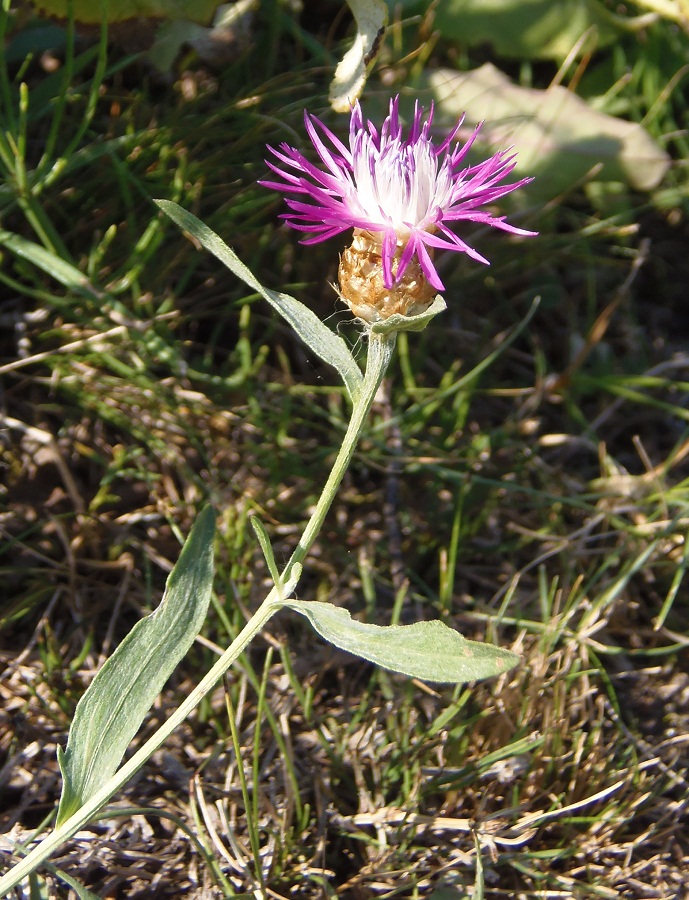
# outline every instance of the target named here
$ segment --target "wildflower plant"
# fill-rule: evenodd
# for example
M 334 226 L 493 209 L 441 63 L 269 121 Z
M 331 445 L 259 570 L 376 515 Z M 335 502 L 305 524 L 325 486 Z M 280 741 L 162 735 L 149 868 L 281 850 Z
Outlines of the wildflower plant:
M 453 230 L 464 221 L 488 225 L 521 236 L 531 235 L 485 207 L 530 180 L 509 181 L 516 159 L 509 151 L 499 152 L 478 164 L 469 165 L 467 158 L 479 129 L 463 144 L 456 142 L 462 120 L 437 144 L 431 136 L 433 109 L 426 115 L 418 103 L 406 134 L 395 97 L 380 130 L 365 120 L 358 102 L 351 110 L 348 146 L 314 116 L 305 113 L 305 128 L 321 164 L 314 164 L 301 151 L 286 144 L 271 150 L 270 175 L 262 184 L 283 194 L 289 211 L 283 215 L 289 225 L 305 234 L 304 244 L 315 243 L 353 229 L 352 242 L 340 258 L 338 293 L 361 323 L 368 351 L 364 373 L 345 343 L 307 307 L 289 295 L 265 288 L 222 240 L 201 221 L 171 201 L 157 201 L 160 209 L 263 297 L 287 320 L 311 351 L 339 371 L 351 401 L 351 417 L 342 445 L 304 531 L 284 569 L 277 565 L 266 530 L 256 516 L 251 521 L 274 585 L 245 627 L 187 698 L 127 762 L 121 765 L 125 751 L 164 684 L 201 629 L 212 594 L 215 514 L 209 507 L 200 514 L 169 577 L 163 599 L 153 614 L 138 623 L 102 667 L 77 706 L 66 750 L 58 753 L 64 781 L 55 830 L 0 879 L 0 896 L 22 880 L 99 811 L 202 700 L 274 614 L 287 609 L 305 616 L 319 635 L 336 646 L 387 669 L 434 683 L 464 683 L 499 675 L 518 664 L 518 655 L 492 645 L 469 640 L 437 620 L 402 626 L 381 626 L 352 619 L 350 612 L 331 603 L 298 599 L 296 592 L 304 562 L 333 501 L 392 355 L 399 330 L 421 330 L 445 307 L 434 257 L 437 250 L 459 251 L 481 264 L 488 261 Z

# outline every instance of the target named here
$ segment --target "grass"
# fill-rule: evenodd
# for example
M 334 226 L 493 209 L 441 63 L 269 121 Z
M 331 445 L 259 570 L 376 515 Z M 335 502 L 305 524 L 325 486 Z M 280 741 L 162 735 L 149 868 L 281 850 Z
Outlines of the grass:
M 52 863 L 101 897 L 481 897 L 665 898 L 682 896 L 687 864 L 687 484 L 686 221 L 685 44 L 672 24 L 658 22 L 592 59 L 572 84 L 585 98 L 605 98 L 607 111 L 642 122 L 676 161 L 656 192 L 600 201 L 595 190 L 574 189 L 527 219 L 542 235 L 525 244 L 483 234 L 490 270 L 459 261 L 446 269 L 448 309 L 442 323 L 402 340 L 390 376 L 299 587 L 301 598 L 334 600 L 378 623 L 441 617 L 465 634 L 518 649 L 524 665 L 491 683 L 451 689 L 411 682 L 338 653 L 285 613 L 102 818 L 76 837 Z M 336 243 L 305 249 L 275 221 L 281 204 L 258 186 L 266 143 L 300 139 L 302 107 L 325 111 L 331 49 L 326 26 L 306 32 L 280 4 L 264 4 L 253 35 L 254 46 L 217 74 L 190 56 L 168 82 L 112 44 L 66 36 L 64 53 L 7 62 L 0 75 L 3 116 L 0 165 L 3 469 L 0 565 L 6 588 L 0 613 L 2 829 L 11 841 L 27 840 L 50 819 L 60 791 L 55 748 L 64 743 L 73 709 L 98 666 L 140 616 L 154 607 L 197 510 L 209 499 L 220 512 L 216 595 L 204 631 L 149 715 L 142 738 L 178 703 L 237 632 L 266 589 L 267 574 L 246 518 L 259 510 L 279 558 L 289 556 L 334 455 L 347 418 L 347 403 L 331 372 L 314 361 L 266 307 L 156 213 L 151 198 L 172 198 L 209 222 L 266 283 L 304 298 L 355 344 L 359 335 L 335 304 Z M 396 24 L 371 91 L 404 79 L 407 66 L 483 62 L 482 51 L 425 40 L 424 21 Z M 498 61 L 530 83 L 544 88 L 555 73 L 549 63 Z M 27 33 L 14 14 L 4 13 L 8 39 Z M 67 896 L 67 888 L 48 872 L 47 896 Z

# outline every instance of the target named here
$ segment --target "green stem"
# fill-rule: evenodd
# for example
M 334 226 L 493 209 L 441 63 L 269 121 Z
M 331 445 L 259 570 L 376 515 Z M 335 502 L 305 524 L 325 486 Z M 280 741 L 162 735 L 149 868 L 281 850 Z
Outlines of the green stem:
M 279 584 L 275 585 L 256 612 L 231 644 L 205 676 L 167 720 L 114 775 L 101 789 L 84 803 L 81 808 L 35 847 L 0 880 L 0 898 L 33 871 L 59 847 L 87 823 L 133 776 L 214 687 L 254 637 L 294 591 L 301 571 L 301 564 L 318 534 L 354 452 L 362 428 L 393 353 L 395 345 L 395 335 L 370 335 L 366 370 L 361 391 L 354 404 L 351 419 L 335 462 L 312 515 L 297 546 L 280 577 Z
M 337 457 L 312 515 L 298 544 L 284 570 L 283 578 L 289 578 L 294 566 L 300 564 L 306 556 L 320 530 L 341 481 L 353 455 L 360 433 L 395 348 L 396 333 L 385 335 L 370 333 L 366 371 L 360 395 L 355 402 L 351 419 Z

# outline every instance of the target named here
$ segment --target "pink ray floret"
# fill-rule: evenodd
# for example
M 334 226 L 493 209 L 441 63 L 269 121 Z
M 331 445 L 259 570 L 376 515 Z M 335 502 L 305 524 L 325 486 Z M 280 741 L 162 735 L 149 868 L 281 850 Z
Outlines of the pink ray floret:
M 392 288 L 415 256 L 428 282 L 437 290 L 444 289 L 432 259 L 435 248 L 459 251 L 484 264 L 489 262 L 450 229 L 460 219 L 491 226 L 525 237 L 535 233 L 511 225 L 482 208 L 532 180 L 528 177 L 511 183 L 503 183 L 515 167 L 516 156 L 507 149 L 474 166 L 465 165 L 465 158 L 479 132 L 480 124 L 465 143 L 452 145 L 462 124 L 463 118 L 437 146 L 430 136 L 433 106 L 424 122 L 424 110 L 417 102 L 408 136 L 404 139 L 396 97 L 390 101 L 390 110 L 379 132 L 370 121 L 365 122 L 358 101 L 351 110 L 348 148 L 317 117 L 305 112 L 306 130 L 323 166 L 313 165 L 300 151 L 283 142 L 278 149 L 268 148 L 278 162 L 266 161 L 279 180 L 264 180 L 259 183 L 284 193 L 290 211 L 282 216 L 290 226 L 309 235 L 302 243 L 317 243 L 352 228 L 368 232 L 380 243 L 385 287 Z M 393 260 L 399 260 L 393 273 Z

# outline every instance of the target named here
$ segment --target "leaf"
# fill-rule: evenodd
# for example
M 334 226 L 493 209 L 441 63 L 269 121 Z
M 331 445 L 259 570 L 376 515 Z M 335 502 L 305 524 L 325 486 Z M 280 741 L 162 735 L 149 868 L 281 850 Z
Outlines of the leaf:
M 370 324 L 371 333 L 384 334 L 402 331 L 412 331 L 417 332 L 423 330 L 436 315 L 446 310 L 447 306 L 445 300 L 441 295 L 437 295 L 431 304 L 424 312 L 414 315 L 408 315 L 394 314 L 384 319 Z
M 64 781 L 57 819 L 58 826 L 68 818 L 115 773 L 129 744 L 165 683 L 198 634 L 204 621 L 211 596 L 213 577 L 213 543 L 216 514 L 207 506 L 199 516 L 167 581 L 164 597 L 154 612 L 137 623 L 102 667 L 77 705 L 66 750 L 58 749 L 58 758 Z
M 427 681 L 442 683 L 463 683 L 496 676 L 516 666 L 520 659 L 518 655 L 486 643 L 470 641 L 439 621 L 421 622 L 403 626 L 381 626 L 354 621 L 347 610 L 325 602 L 288 600 L 284 605 L 307 617 L 315 630 L 326 640 L 338 647 L 387 669 Z
M 76 291 L 83 291 L 93 296 L 97 293 L 90 283 L 87 277 L 78 269 L 57 255 L 38 244 L 11 232 L 0 230 L 0 246 L 4 246 L 19 257 L 27 260 L 44 272 L 50 275 L 61 284 Z
M 557 4 L 549 0 L 444 0 L 435 7 L 433 28 L 438 30 L 445 40 L 455 40 L 466 46 L 490 44 L 496 53 L 511 58 L 564 60 L 586 32 L 592 31 L 597 49 L 611 44 L 619 38 L 621 29 L 616 27 L 614 18 L 599 0 L 558 0 Z
M 338 65 L 330 88 L 329 97 L 331 105 L 336 112 L 347 113 L 354 102 L 360 95 L 365 83 L 367 70 L 375 58 L 383 38 L 388 18 L 388 10 L 384 0 L 347 0 L 357 24 L 357 33 L 353 44 Z
M 235 2 L 222 5 L 218 7 L 210 27 L 203 26 L 185 18 L 178 18 L 164 23 L 157 31 L 153 44 L 147 53 L 147 57 L 159 71 L 168 74 L 172 71 L 175 62 L 183 48 L 189 46 L 193 48 L 200 59 L 216 68 L 224 68 L 232 62 L 249 47 L 252 15 L 261 0 L 235 0 Z
M 73 15 L 75 21 L 86 24 L 101 24 L 105 10 L 108 24 L 127 20 L 144 18 L 175 19 L 187 19 L 204 24 L 209 24 L 218 5 L 218 0 L 31 0 L 31 4 L 37 10 L 55 18 L 66 19 Z
M 263 524 L 256 515 L 251 515 L 250 520 L 262 551 L 277 593 L 277 602 L 283 603 L 293 594 L 300 579 L 302 571 L 301 563 L 295 563 L 281 575 L 277 566 L 269 536 Z
M 304 342 L 320 359 L 336 368 L 343 380 L 353 402 L 360 392 L 363 379 L 359 368 L 345 342 L 331 331 L 309 308 L 291 296 L 265 288 L 220 237 L 196 217 L 171 201 L 156 200 L 156 205 L 178 225 L 189 233 L 222 262 L 239 278 L 259 293 L 282 315 Z
M 49 865 L 45 867 L 67 885 L 72 888 L 78 900 L 103 900 L 100 896 L 92 892 L 82 885 L 77 880 L 61 870 Z
M 256 515 L 251 515 L 250 521 L 260 545 L 262 551 L 272 579 L 275 585 L 280 584 L 280 576 L 274 556 L 269 536 L 263 524 Z
M 534 176 L 534 182 L 527 186 L 531 196 L 547 201 L 588 178 L 596 181 L 623 182 L 638 190 L 651 190 L 660 184 L 670 165 L 669 157 L 652 139 L 642 126 L 596 111 L 574 93 L 558 85 L 542 90 L 522 88 L 513 84 L 506 75 L 488 63 L 468 73 L 461 73 L 441 68 L 427 76 L 441 118 L 453 124 L 465 111 L 467 128 L 484 121 L 480 136 L 494 149 L 504 149 L 513 145 L 517 153 L 517 174 Z

